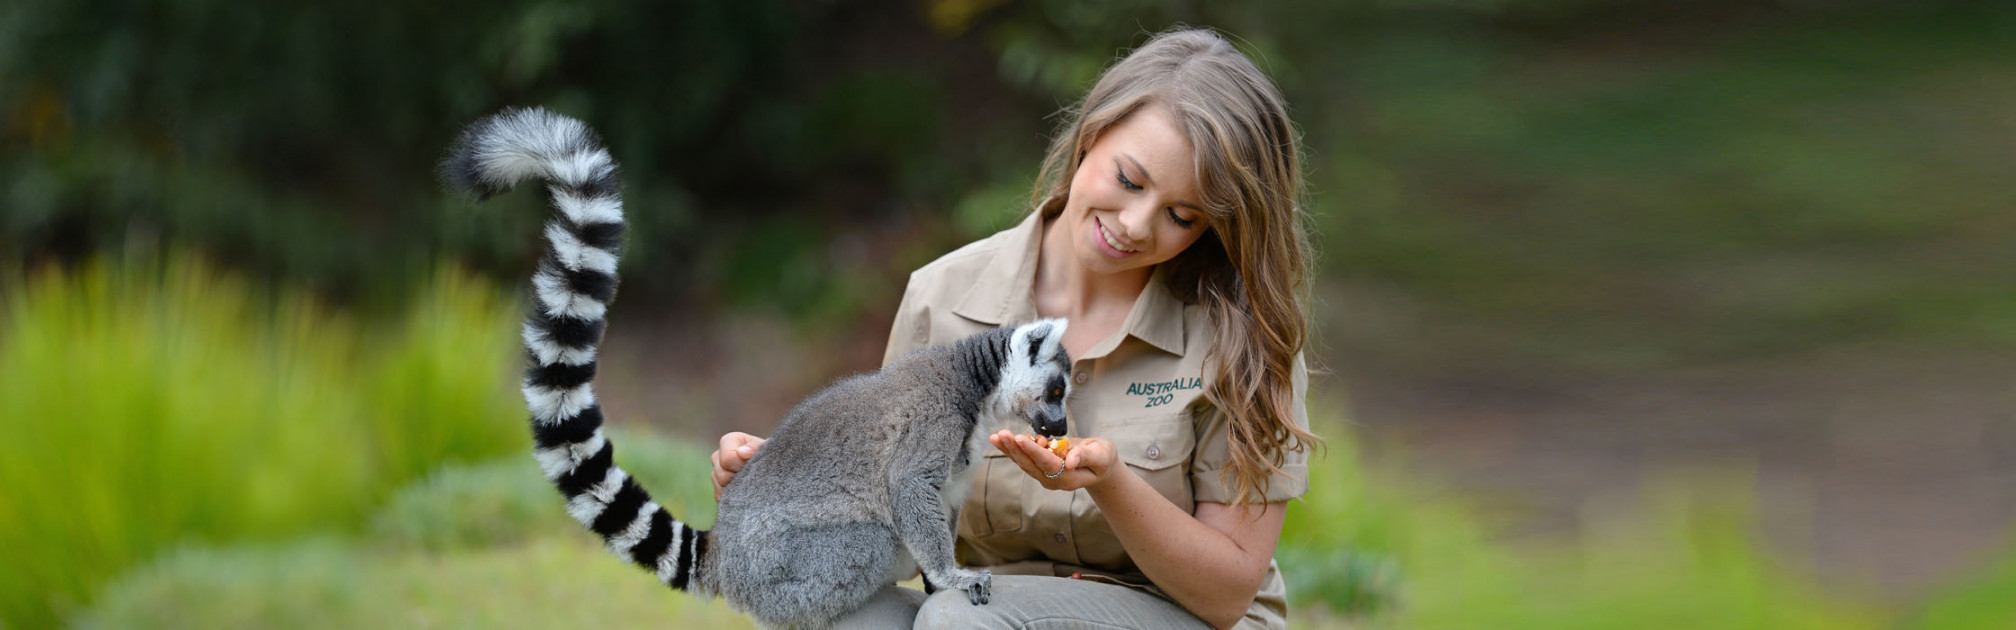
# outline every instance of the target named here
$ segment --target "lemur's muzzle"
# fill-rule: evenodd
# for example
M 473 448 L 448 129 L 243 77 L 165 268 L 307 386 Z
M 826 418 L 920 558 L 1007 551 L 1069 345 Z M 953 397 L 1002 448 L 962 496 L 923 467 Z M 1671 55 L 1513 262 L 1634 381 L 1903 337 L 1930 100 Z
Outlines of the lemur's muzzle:
M 1060 410 L 1054 413 L 1048 410 L 1039 411 L 1036 418 L 1032 419 L 1032 429 L 1041 436 L 1053 438 L 1064 436 L 1067 428 L 1067 420 L 1065 414 Z

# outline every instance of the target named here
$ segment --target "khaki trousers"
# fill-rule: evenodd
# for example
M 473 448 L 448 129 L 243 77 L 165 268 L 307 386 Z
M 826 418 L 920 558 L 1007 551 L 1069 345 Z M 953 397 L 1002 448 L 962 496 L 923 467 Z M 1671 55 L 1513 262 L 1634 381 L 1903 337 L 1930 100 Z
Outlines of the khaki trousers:
M 1104 583 L 1053 577 L 1017 575 L 993 575 L 990 603 L 972 606 L 965 591 L 955 590 L 940 591 L 927 597 L 922 591 L 895 586 L 886 587 L 855 612 L 836 621 L 835 630 L 879 630 L 915 628 L 919 630 L 974 629 L 1044 630 L 1059 629 L 1154 629 L 1209 628 L 1207 624 L 1170 601 L 1142 591 Z

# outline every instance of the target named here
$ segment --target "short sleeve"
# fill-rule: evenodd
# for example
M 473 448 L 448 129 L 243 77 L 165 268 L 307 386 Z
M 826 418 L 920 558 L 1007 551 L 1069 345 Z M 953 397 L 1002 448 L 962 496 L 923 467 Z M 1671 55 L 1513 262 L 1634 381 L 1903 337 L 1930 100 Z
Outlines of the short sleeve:
M 929 341 L 928 308 L 917 294 L 919 283 L 914 273 L 906 284 L 905 292 L 896 312 L 882 362 L 884 366 L 909 353 L 927 346 Z
M 1230 461 L 1229 415 L 1212 405 L 1200 403 L 1197 408 L 1197 445 L 1191 468 L 1194 499 L 1199 502 L 1231 503 L 1238 493 L 1237 488 L 1226 484 L 1230 479 L 1221 479 L 1220 474 Z M 1282 502 L 1302 496 L 1307 490 L 1309 479 L 1307 461 L 1309 452 L 1305 449 L 1284 451 L 1279 473 L 1270 479 L 1264 494 L 1257 502 Z M 1295 425 L 1306 431 L 1308 427 L 1306 404 L 1308 376 L 1304 358 L 1298 354 L 1294 361 L 1291 377 L 1291 409 Z

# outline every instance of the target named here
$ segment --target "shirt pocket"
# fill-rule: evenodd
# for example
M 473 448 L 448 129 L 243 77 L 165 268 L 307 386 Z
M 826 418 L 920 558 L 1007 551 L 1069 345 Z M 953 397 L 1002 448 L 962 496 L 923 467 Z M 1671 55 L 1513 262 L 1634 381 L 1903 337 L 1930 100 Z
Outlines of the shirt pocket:
M 1103 437 L 1111 441 L 1121 461 L 1158 493 L 1187 513 L 1194 513 L 1195 503 L 1190 480 L 1189 466 L 1195 447 L 1195 432 L 1190 416 L 1179 411 L 1111 422 Z M 1083 565 L 1119 572 L 1137 571 L 1102 512 L 1089 498 L 1074 502 L 1074 529 L 1078 534 L 1078 551 Z
M 985 449 L 974 478 L 975 487 L 969 492 L 962 508 L 961 522 L 969 536 L 980 537 L 999 533 L 1020 531 L 1024 527 L 1021 481 L 1026 475 L 1000 450 L 990 447 Z
M 1193 457 L 1196 438 L 1194 424 L 1187 413 L 1173 412 L 1114 422 L 1106 438 L 1111 440 L 1120 459 L 1160 494 L 1188 512 L 1195 512 L 1188 465 Z

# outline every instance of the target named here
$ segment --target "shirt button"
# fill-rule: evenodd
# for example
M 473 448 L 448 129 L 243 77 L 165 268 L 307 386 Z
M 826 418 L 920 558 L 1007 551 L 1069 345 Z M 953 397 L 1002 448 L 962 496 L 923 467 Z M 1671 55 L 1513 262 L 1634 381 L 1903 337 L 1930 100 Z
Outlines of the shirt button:
M 1151 460 L 1159 459 L 1160 451 L 1157 445 L 1152 444 L 1147 447 L 1146 453 L 1146 457 Z
M 1085 385 L 1089 379 L 1089 372 L 1081 370 L 1074 375 L 1074 382 L 1079 385 Z
M 1066 542 L 1066 536 L 1061 532 L 1054 535 L 1054 538 L 1057 543 L 1061 544 Z

